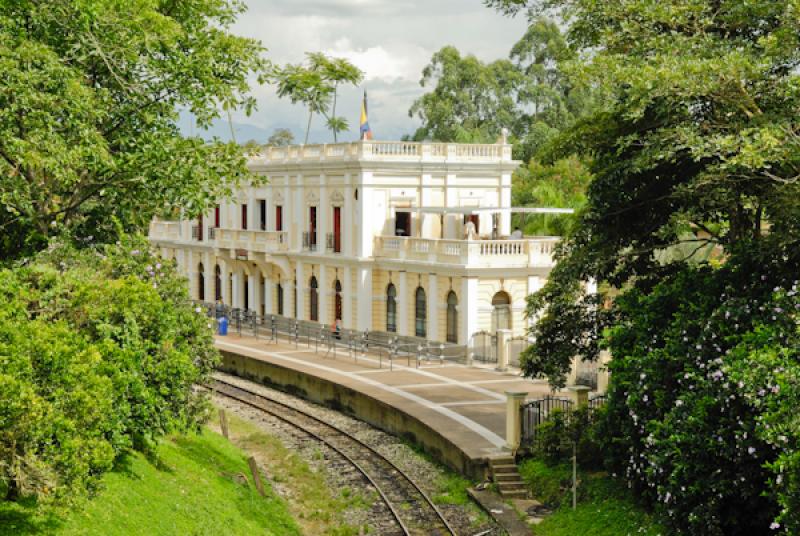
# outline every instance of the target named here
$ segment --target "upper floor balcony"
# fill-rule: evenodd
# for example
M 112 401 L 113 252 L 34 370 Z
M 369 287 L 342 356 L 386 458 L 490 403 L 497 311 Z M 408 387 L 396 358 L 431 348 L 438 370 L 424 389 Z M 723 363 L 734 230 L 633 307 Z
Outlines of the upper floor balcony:
M 209 238 L 215 240 L 217 247 L 233 249 L 243 249 L 258 252 L 268 253 L 277 252 L 284 252 L 288 250 L 288 233 L 283 231 L 239 230 L 232 229 L 216 228 L 209 228 Z
M 375 237 L 374 256 L 380 258 L 457 265 L 474 268 L 550 268 L 554 267 L 553 251 L 560 238 L 554 237 L 544 237 L 500 240 L 455 240 L 389 236 Z
M 468 162 L 499 163 L 504 162 L 513 163 L 510 144 L 468 144 L 394 141 L 356 141 L 358 142 L 312 145 L 298 145 L 282 147 L 264 147 L 258 154 L 251 158 L 251 165 L 296 164 L 318 162 L 357 161 L 424 162 Z

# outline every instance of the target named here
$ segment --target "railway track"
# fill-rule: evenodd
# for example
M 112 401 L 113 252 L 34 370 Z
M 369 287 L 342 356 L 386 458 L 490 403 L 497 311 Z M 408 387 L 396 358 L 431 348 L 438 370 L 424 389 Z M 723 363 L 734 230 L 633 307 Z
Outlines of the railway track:
M 456 536 L 455 532 L 441 512 L 428 496 L 412 479 L 393 463 L 373 448 L 343 430 L 299 409 L 218 378 L 209 386 L 215 393 L 232 399 L 270 415 L 306 435 L 324 444 L 344 459 L 359 472 L 376 491 L 389 510 L 399 529 L 399 533 L 405 535 Z

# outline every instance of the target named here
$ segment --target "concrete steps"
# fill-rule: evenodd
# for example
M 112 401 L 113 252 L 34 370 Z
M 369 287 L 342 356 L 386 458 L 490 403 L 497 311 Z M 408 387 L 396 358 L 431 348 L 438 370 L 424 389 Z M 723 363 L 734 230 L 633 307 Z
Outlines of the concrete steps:
M 493 458 L 489 460 L 490 473 L 493 481 L 496 485 L 501 496 L 505 499 L 515 498 L 520 499 L 527 498 L 528 495 L 527 488 L 518 471 L 515 461 L 512 456 Z

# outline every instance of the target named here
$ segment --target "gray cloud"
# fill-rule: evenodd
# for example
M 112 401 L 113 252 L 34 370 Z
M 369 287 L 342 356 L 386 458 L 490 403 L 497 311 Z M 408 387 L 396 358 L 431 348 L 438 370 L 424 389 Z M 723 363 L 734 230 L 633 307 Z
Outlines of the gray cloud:
M 366 79 L 362 88 L 343 88 L 340 93 L 338 112 L 349 120 L 351 129 L 339 139 L 356 139 L 358 135 L 358 116 L 363 88 L 369 92 L 370 122 L 377 139 L 395 139 L 416 129 L 418 123 L 406 114 L 411 104 L 423 91 L 419 84 L 422 69 L 435 51 L 446 45 L 453 45 L 465 53 L 472 53 L 484 60 L 506 57 L 510 48 L 525 31 L 525 19 L 508 19 L 485 7 L 480 0 L 246 0 L 248 10 L 233 27 L 234 33 L 258 39 L 269 49 L 268 58 L 276 64 L 302 61 L 305 52 L 320 51 L 350 59 L 366 72 Z M 303 108 L 277 98 L 273 87 L 253 85 L 253 94 L 258 102 L 258 110 L 252 117 L 234 114 L 234 126 L 238 141 L 253 138 L 263 142 L 276 127 L 290 128 L 300 140 L 308 117 Z M 333 139 L 322 124 L 322 119 L 315 116 L 309 142 L 329 142 Z M 228 122 L 218 122 L 207 134 L 229 139 Z M 188 119 L 184 119 L 183 126 L 188 129 Z

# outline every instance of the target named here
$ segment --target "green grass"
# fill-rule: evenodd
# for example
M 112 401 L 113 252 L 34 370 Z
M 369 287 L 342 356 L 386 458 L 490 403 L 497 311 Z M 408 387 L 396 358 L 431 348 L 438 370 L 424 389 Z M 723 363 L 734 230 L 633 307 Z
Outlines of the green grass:
M 520 464 L 520 473 L 530 488 L 534 497 L 546 504 L 556 507 L 555 512 L 534 528 L 534 535 L 539 536 L 573 536 L 577 534 L 590 534 L 594 536 L 620 536 L 635 535 L 654 536 L 666 534 L 666 530 L 654 519 L 652 515 L 636 504 L 629 492 L 605 473 L 597 472 L 593 473 L 579 472 L 578 502 L 575 511 L 571 507 L 571 465 L 565 464 L 552 466 L 540 460 L 530 459 Z
M 298 455 L 282 443 L 280 439 L 263 431 L 260 427 L 227 411 L 229 434 L 233 443 L 255 456 L 266 469 L 269 479 L 279 485 L 288 489 L 288 507 L 304 534 L 334 536 L 351 536 L 359 534 L 359 527 L 349 525 L 344 518 L 343 513 L 346 508 L 368 509 L 377 498 L 374 493 L 367 493 L 344 486 L 332 493 L 322 473 L 314 470 Z M 209 426 L 214 428 L 218 427 L 218 413 L 214 411 Z M 360 528 L 366 533 L 369 529 L 366 525 Z M 323 455 L 320 449 L 319 458 Z
M 31 504 L 0 503 L 0 535 L 43 534 L 61 536 L 101 534 L 105 536 L 198 535 L 240 535 L 261 534 L 287 536 L 300 534 L 283 501 L 266 485 L 267 497 L 261 497 L 254 488 L 244 453 L 216 433 L 206 431 L 200 435 L 173 437 L 161 442 L 156 451 L 156 460 L 152 462 L 137 452 L 127 455 L 116 468 L 103 477 L 103 485 L 99 494 L 62 517 L 35 515 Z

